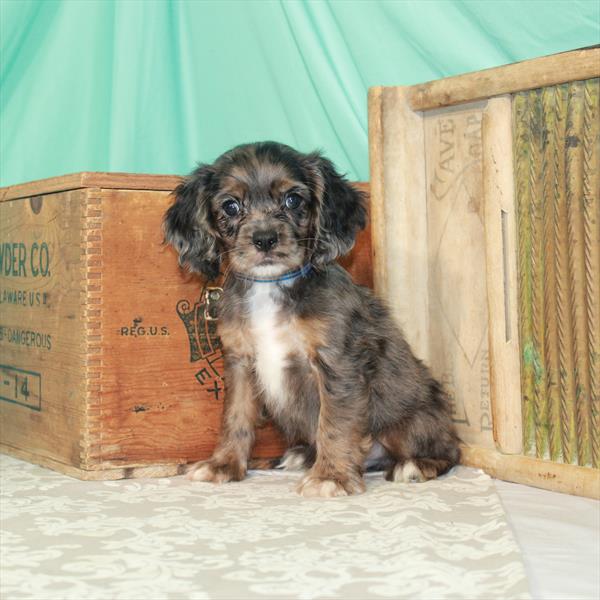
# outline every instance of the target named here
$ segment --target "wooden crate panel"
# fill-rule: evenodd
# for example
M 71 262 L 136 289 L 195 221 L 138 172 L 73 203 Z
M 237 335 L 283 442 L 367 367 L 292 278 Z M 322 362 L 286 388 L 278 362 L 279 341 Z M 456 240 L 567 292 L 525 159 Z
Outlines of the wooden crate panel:
M 599 158 L 600 130 L 598 114 L 599 78 L 521 92 L 515 95 L 513 105 L 515 188 L 518 208 L 519 321 L 522 344 L 522 376 L 524 441 L 526 453 L 536 457 L 585 466 L 600 466 L 600 241 Z
M 374 288 L 388 298 L 416 354 L 428 362 L 453 398 L 454 414 L 463 442 L 463 460 L 508 480 L 521 481 L 564 492 L 600 497 L 599 455 L 600 447 L 599 365 L 600 359 L 600 167 L 599 100 L 600 48 L 594 47 L 409 87 L 376 87 L 369 91 L 369 118 Z
M 102 218 L 101 283 L 101 337 L 100 414 L 92 429 L 95 436 L 89 456 L 94 468 L 155 462 L 158 455 L 163 462 L 187 462 L 209 457 L 218 438 L 224 393 L 223 362 L 214 320 L 205 322 L 202 297 L 205 284 L 198 277 L 189 275 L 178 269 L 175 251 L 162 244 L 162 217 L 173 199 L 168 192 L 97 190 Z M 280 439 L 271 428 L 262 432 L 257 449 L 258 456 L 277 456 L 283 450 Z
M 226 383 L 216 321 L 207 318 L 205 310 L 207 283 L 180 270 L 175 250 L 163 244 L 162 221 L 178 177 L 123 174 L 83 173 L 0 189 L 0 398 L 1 447 L 6 452 L 85 479 L 175 475 L 183 464 L 210 457 L 219 435 Z M 372 285 L 370 234 L 368 229 L 360 234 L 354 250 L 343 262 L 358 283 Z M 254 458 L 281 456 L 286 445 L 271 423 L 257 430 Z M 367 184 L 357 184 L 366 193 Z
M 81 230 L 79 224 L 83 208 L 81 191 L 71 191 L 0 203 L 0 364 L 0 422 L 2 443 L 12 447 L 27 447 L 40 456 L 77 465 L 81 463 L 81 441 L 78 433 L 84 429 L 86 407 L 84 401 L 84 333 L 81 295 Z
M 481 128 L 484 103 L 428 112 L 424 117 L 427 206 L 427 225 L 429 301 L 429 363 L 435 376 L 441 380 L 453 401 L 453 415 L 459 434 L 464 441 L 486 447 L 493 447 L 490 393 L 485 237 L 482 180 L 482 135 Z

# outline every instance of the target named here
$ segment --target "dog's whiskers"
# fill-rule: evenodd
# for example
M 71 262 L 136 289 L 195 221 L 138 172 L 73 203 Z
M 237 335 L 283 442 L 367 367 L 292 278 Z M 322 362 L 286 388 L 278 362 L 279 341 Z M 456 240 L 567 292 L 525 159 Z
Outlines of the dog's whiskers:
M 237 251 L 245 247 L 251 247 L 254 245 L 251 243 L 243 243 L 245 244 L 240 244 L 235 246 L 235 247 L 228 250 L 225 250 L 219 253 L 219 258 L 223 259 L 222 258 L 226 255 Z

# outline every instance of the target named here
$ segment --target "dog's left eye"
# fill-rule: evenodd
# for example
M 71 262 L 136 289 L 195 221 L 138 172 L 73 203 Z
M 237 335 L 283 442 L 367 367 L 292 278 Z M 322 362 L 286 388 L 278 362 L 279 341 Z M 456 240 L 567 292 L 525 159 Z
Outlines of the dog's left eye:
M 299 207 L 303 198 L 299 194 L 295 193 L 287 193 L 285 200 L 285 204 L 288 209 L 295 209 Z
M 240 211 L 239 203 L 235 200 L 229 199 L 222 204 L 222 208 L 227 215 L 232 217 L 237 215 Z

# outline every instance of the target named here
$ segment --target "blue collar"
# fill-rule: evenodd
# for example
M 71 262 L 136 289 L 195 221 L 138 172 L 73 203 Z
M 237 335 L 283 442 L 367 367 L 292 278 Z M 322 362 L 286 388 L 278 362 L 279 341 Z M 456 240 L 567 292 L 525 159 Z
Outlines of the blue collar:
M 275 283 L 294 280 L 300 277 L 306 277 L 312 269 L 312 263 L 307 263 L 298 270 L 286 272 L 279 276 L 270 278 L 259 278 L 235 272 L 234 274 L 236 278 L 247 281 L 261 283 Z

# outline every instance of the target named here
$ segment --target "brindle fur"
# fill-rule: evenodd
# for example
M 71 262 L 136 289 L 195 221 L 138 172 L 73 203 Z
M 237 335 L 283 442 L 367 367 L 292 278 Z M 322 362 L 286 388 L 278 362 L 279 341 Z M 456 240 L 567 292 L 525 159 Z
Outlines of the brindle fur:
M 318 153 L 304 155 L 280 144 L 267 142 L 236 147 L 210 165 L 202 165 L 175 190 L 176 201 L 165 216 L 165 238 L 179 250 L 181 263 L 211 279 L 218 275 L 224 257 L 229 265 L 219 314 L 219 328 L 225 355 L 226 396 L 221 439 L 212 458 L 192 467 L 190 478 L 219 482 L 242 479 L 246 473 L 256 425 L 265 407 L 292 446 L 295 460 L 308 470 L 298 489 L 304 496 L 333 496 L 364 492 L 363 475 L 365 460 L 374 442 L 382 444 L 392 461 L 387 475 L 423 480 L 443 474 L 460 460 L 458 441 L 451 419 L 448 399 L 425 365 L 415 358 L 386 306 L 367 289 L 356 285 L 334 259 L 352 249 L 356 232 L 365 225 L 364 198 Z M 274 324 L 285 338 L 281 343 L 287 349 L 282 372 L 286 399 L 271 397 L 257 374 L 258 351 L 250 310 L 250 298 L 255 285 L 268 286 L 276 309 Z M 284 283 L 252 283 L 229 274 L 230 270 L 249 275 L 280 274 L 310 262 L 314 266 L 310 275 Z M 267 228 L 276 232 L 278 242 L 271 252 L 260 251 L 252 244 L 253 232 Z M 241 205 L 240 214 L 232 217 L 223 212 L 223 202 L 233 198 Z M 299 209 L 285 209 L 285 199 L 290 190 L 303 198 Z

